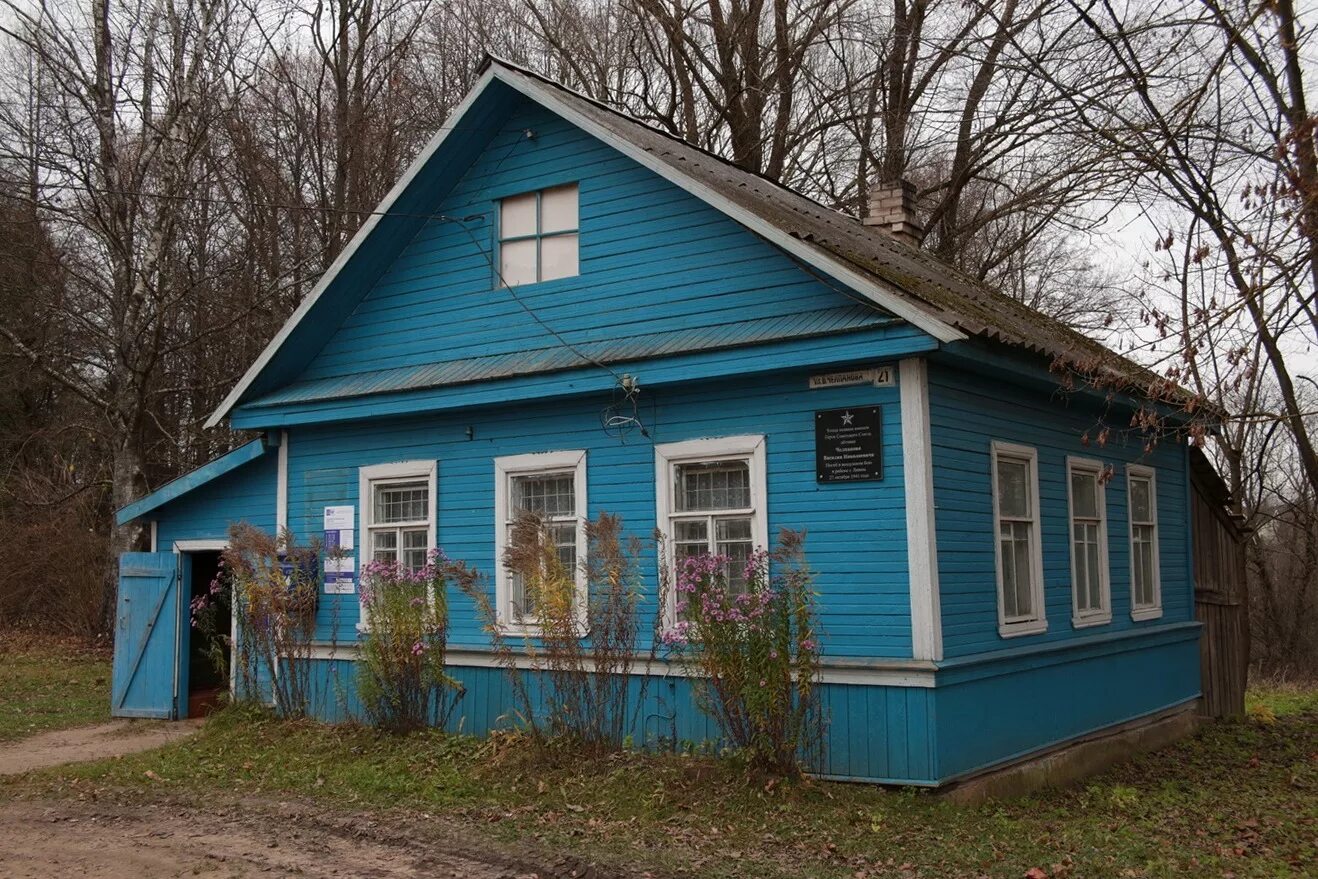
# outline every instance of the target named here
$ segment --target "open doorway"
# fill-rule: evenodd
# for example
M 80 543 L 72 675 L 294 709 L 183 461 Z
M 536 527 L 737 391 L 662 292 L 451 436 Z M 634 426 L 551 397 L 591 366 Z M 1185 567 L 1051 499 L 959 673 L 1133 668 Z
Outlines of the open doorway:
M 189 614 L 187 648 L 187 717 L 205 716 L 221 704 L 229 686 L 229 671 L 232 660 L 231 650 L 233 641 L 232 616 L 227 588 L 212 593 L 211 586 L 222 573 L 219 550 L 187 551 L 184 570 L 187 580 L 190 609 L 203 605 L 206 609 L 202 612 Z

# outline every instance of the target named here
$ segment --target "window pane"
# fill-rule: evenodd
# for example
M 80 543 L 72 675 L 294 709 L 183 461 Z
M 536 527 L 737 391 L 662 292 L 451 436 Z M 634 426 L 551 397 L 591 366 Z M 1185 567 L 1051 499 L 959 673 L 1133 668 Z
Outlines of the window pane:
M 1037 612 L 1033 605 L 1033 596 L 1032 585 L 1033 571 L 1030 557 L 1031 553 L 1031 526 L 1024 523 L 1017 523 L 1012 526 L 1015 530 L 1014 539 L 1015 560 L 1014 565 L 1017 576 L 1016 585 L 1016 604 L 1018 614 L 1023 617 L 1034 617 Z
M 1095 610 L 1102 610 L 1103 606 L 1102 587 L 1101 589 L 1102 580 L 1100 566 L 1100 555 L 1098 543 L 1096 539 L 1087 546 L 1087 564 L 1089 579 L 1088 583 L 1089 599 L 1088 609 Z
M 685 464 L 677 465 L 676 489 L 677 509 L 681 511 L 699 511 L 733 509 L 748 509 L 751 505 L 749 475 L 749 464 L 744 461 L 731 461 Z
M 400 522 L 427 521 L 429 517 L 428 502 L 428 485 L 424 483 L 377 485 L 374 494 L 374 507 L 372 521 L 376 524 L 386 524 Z
M 407 568 L 414 571 L 422 568 L 426 565 L 428 550 L 428 531 L 424 529 L 413 529 L 402 531 L 402 564 Z
M 501 203 L 500 228 L 500 237 L 503 239 L 536 234 L 536 193 L 530 193 L 503 199 Z
M 1087 472 L 1076 472 L 1071 474 L 1071 497 L 1073 514 L 1077 517 L 1088 518 L 1098 518 L 1097 488 L 1097 480 L 1094 474 Z
M 537 282 L 536 263 L 536 240 L 532 240 L 505 242 L 500 245 L 500 271 L 502 283 L 508 286 L 515 286 Z
M 565 186 L 544 190 L 541 196 L 541 233 L 547 233 L 578 229 L 578 188 L 576 184 Z
M 674 550 L 676 558 L 679 563 L 683 558 L 708 554 L 708 524 L 706 519 L 698 520 L 680 520 L 674 523 Z
M 513 477 L 513 508 L 518 511 L 530 512 L 549 517 L 576 516 L 575 482 L 573 476 L 560 474 L 551 476 L 523 476 Z
M 1152 520 L 1151 512 L 1150 483 L 1146 477 L 1133 477 L 1130 482 L 1130 493 L 1131 515 L 1132 520 L 1138 522 L 1148 522 Z
M 1001 516 L 1012 518 L 1030 518 L 1029 464 L 1024 460 L 999 457 L 998 462 L 998 494 L 999 512 Z
M 719 519 L 715 521 L 716 553 L 727 557 L 729 561 L 725 574 L 730 592 L 745 592 L 747 583 L 745 569 L 753 551 L 752 520 L 749 516 L 729 519 Z
M 717 519 L 716 524 L 716 540 L 721 543 L 731 541 L 750 542 L 752 538 L 752 521 L 750 517 Z
M 391 564 L 397 562 L 397 532 L 393 530 L 385 531 L 372 531 L 372 560 Z
M 577 526 L 573 524 L 555 525 L 550 531 L 550 536 L 554 543 L 556 553 L 560 563 L 568 575 L 575 576 L 577 565 Z
M 1011 535 L 1012 525 L 1004 522 L 1000 530 L 1000 548 L 1002 571 L 1002 599 L 1004 616 L 1010 619 L 1018 615 L 1015 584 L 1017 575 L 1015 565 L 1015 557 Z
M 578 254 L 578 237 L 575 233 L 567 235 L 557 235 L 541 239 L 541 265 L 540 280 L 546 281 L 579 275 Z

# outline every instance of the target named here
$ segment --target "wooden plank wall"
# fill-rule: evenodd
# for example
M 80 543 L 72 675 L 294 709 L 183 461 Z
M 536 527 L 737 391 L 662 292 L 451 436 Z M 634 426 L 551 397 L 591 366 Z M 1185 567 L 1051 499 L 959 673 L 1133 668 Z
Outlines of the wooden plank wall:
M 1193 469 L 1192 518 L 1196 617 L 1203 625 L 1200 642 L 1201 666 L 1202 713 L 1212 717 L 1225 717 L 1243 714 L 1249 654 L 1248 608 L 1245 575 L 1244 541 L 1248 536 L 1231 516 L 1225 505 L 1224 487 L 1203 461 L 1196 461 Z

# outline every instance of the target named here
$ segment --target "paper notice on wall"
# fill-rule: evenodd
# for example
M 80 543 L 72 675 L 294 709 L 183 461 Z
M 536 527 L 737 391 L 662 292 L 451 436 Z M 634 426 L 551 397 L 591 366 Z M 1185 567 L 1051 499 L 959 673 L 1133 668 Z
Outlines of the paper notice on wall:
M 324 507 L 324 516 L 323 531 L 337 531 L 352 530 L 354 526 L 355 512 L 355 507 L 351 505 Z
M 355 558 L 351 557 L 343 557 L 341 558 L 327 558 L 325 561 L 325 567 L 326 573 L 353 573 L 355 569 Z
M 325 575 L 324 590 L 326 594 L 351 594 L 356 590 L 353 572 L 331 572 L 327 571 Z

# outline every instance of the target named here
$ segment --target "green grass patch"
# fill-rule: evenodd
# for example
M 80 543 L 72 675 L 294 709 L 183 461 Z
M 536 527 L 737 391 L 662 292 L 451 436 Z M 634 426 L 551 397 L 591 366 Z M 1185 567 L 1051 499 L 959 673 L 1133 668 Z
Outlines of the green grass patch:
M 0 742 L 13 740 L 44 731 L 84 725 L 109 720 L 110 657 L 107 651 L 88 648 L 76 641 L 55 639 L 36 640 L 29 636 L 0 634 Z
M 451 816 L 499 838 L 527 840 L 636 868 L 708 877 L 1021 877 L 1035 867 L 1051 877 L 1272 877 L 1302 875 L 1318 863 L 1318 711 L 1287 701 L 1266 721 L 1256 718 L 1212 726 L 1193 739 L 1133 761 L 1075 789 L 979 806 L 959 806 L 925 793 L 830 783 L 777 784 L 748 778 L 732 764 L 702 758 L 630 755 L 545 766 L 530 764 L 516 741 L 483 742 L 429 731 L 399 738 L 364 729 L 277 720 L 258 710 L 234 708 L 217 716 L 196 739 L 155 752 L 49 772 L 7 785 L 10 795 L 51 794 L 101 795 L 106 789 L 148 790 L 173 797 L 223 792 L 231 796 L 303 797 L 346 810 L 393 810 Z

